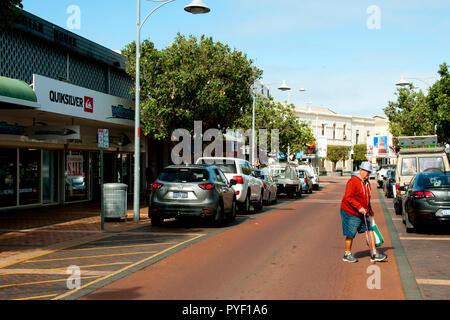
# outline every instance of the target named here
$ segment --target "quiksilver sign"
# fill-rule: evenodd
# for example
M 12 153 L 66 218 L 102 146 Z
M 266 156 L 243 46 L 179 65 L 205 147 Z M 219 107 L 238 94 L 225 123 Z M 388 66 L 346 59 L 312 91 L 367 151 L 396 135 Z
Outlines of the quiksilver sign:
M 84 98 L 79 97 L 51 90 L 50 90 L 49 94 L 49 98 L 52 102 L 64 104 L 82 108 L 84 107 L 84 111 L 87 112 L 93 113 L 94 101 L 92 97 L 84 96 Z

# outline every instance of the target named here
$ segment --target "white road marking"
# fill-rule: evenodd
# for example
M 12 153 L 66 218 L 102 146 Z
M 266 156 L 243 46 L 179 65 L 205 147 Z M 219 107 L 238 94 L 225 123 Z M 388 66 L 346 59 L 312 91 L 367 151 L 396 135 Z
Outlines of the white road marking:
M 417 283 L 420 284 L 437 285 L 439 285 L 450 286 L 450 280 L 438 279 L 416 279 Z

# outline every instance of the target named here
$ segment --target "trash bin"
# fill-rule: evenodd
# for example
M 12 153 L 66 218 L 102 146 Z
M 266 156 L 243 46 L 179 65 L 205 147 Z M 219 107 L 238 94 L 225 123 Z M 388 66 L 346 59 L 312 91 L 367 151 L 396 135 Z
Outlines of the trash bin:
M 126 217 L 127 209 L 127 185 L 120 183 L 107 183 L 103 185 L 103 194 L 104 216 L 106 218 L 119 218 Z

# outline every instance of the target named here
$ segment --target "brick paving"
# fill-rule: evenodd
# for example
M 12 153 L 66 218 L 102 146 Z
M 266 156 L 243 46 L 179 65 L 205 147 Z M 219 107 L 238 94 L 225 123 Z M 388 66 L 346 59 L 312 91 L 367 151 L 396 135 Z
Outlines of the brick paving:
M 142 206 L 140 212 L 140 223 L 133 222 L 133 213 L 132 206 L 128 205 L 127 217 L 119 221 L 117 220 L 105 221 L 103 231 L 101 230 L 100 211 L 100 207 L 99 203 L 89 202 L 71 205 L 17 210 L 0 213 L 0 266 L 38 254 L 47 249 L 56 248 L 72 241 L 80 241 L 84 238 L 94 237 L 100 235 L 110 232 L 117 232 L 148 225 L 150 221 L 147 216 L 147 208 Z

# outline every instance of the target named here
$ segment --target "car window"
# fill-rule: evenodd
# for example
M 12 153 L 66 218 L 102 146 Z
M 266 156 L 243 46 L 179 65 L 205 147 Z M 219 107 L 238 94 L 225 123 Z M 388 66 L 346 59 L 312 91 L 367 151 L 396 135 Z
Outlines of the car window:
M 243 174 L 247 175 L 251 175 L 252 171 L 251 166 L 250 168 L 247 162 L 241 162 L 240 165 L 241 169 Z
M 404 158 L 402 159 L 401 170 L 401 175 L 404 176 L 411 176 L 417 173 L 417 167 L 416 158 Z
M 218 170 L 219 173 L 222 178 L 222 181 L 227 184 L 230 182 L 228 180 L 222 171 L 220 170 Z
M 217 164 L 215 165 L 221 169 L 223 173 L 237 173 L 236 165 L 235 161 L 234 163 L 229 163 Z
M 426 174 L 428 175 L 421 175 L 419 181 L 418 180 L 418 185 L 424 188 L 445 187 L 449 187 L 450 185 L 450 175 L 442 174 L 430 175 Z
M 216 176 L 216 180 L 220 182 L 226 182 L 222 179 L 224 178 L 222 177 L 219 170 L 218 169 L 214 169 L 214 173 Z
M 209 179 L 209 175 L 208 171 L 204 169 L 186 168 L 170 168 L 164 170 L 161 174 L 158 179 L 162 181 L 169 182 L 200 182 L 205 181 Z
M 420 157 L 419 160 L 419 172 L 422 172 L 428 169 L 440 169 L 438 170 L 444 171 L 444 166 L 442 157 Z
M 414 176 L 411 180 L 409 184 L 409 185 L 408 189 L 412 189 L 414 187 L 415 179 L 416 181 L 416 176 Z

